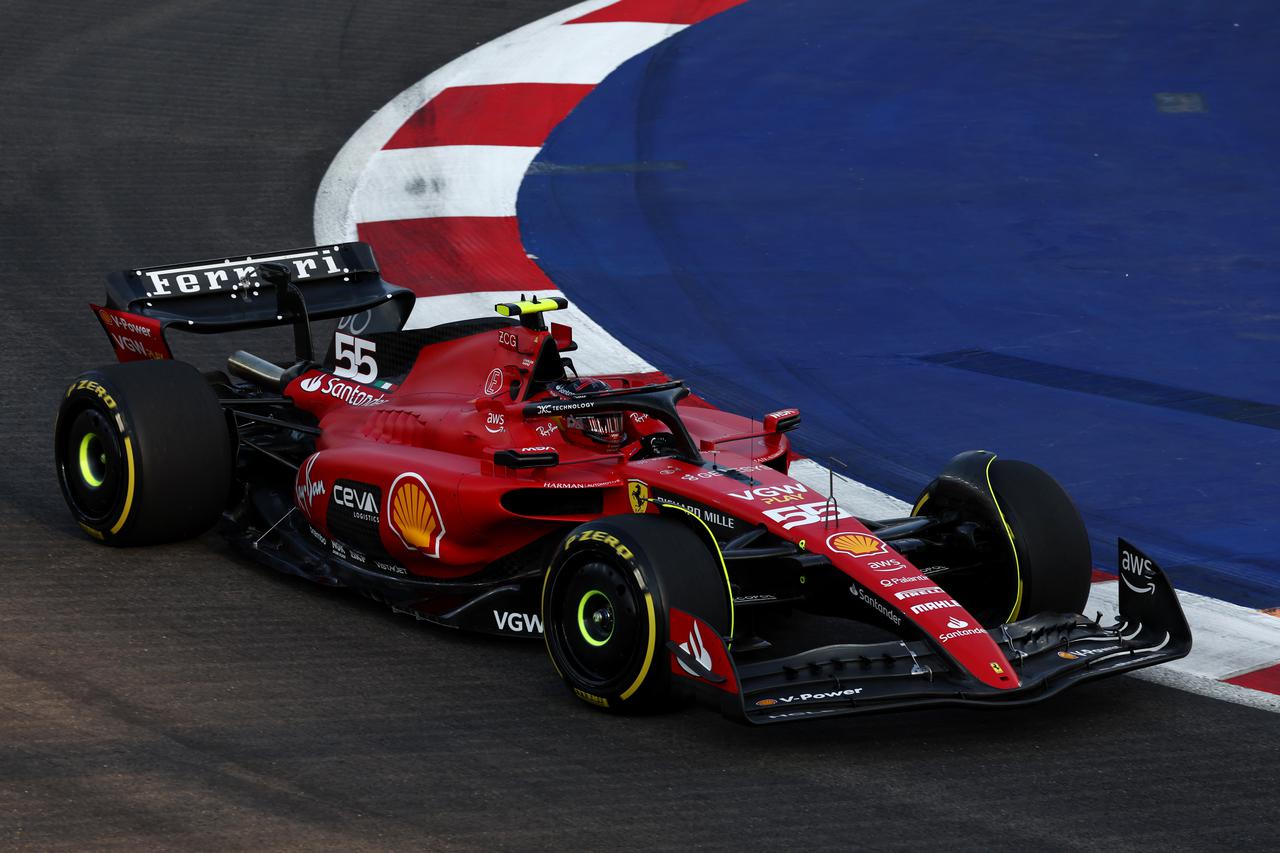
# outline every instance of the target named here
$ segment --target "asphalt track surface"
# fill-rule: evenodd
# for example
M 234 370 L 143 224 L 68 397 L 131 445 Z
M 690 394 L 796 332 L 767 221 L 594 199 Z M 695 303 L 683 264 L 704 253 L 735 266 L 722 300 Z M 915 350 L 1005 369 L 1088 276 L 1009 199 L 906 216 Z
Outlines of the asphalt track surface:
M 49 436 L 61 389 L 79 369 L 109 360 L 109 349 L 85 303 L 102 295 L 102 273 L 112 268 L 309 243 L 314 190 L 337 149 L 372 110 L 425 73 L 473 46 L 565 5 L 548 3 L 96 3 L 11 5 L 0 33 L 0 262 L 3 266 L 3 482 L 0 520 L 0 847 L 42 849 L 245 848 L 610 849 L 738 848 L 879 849 L 1198 849 L 1270 846 L 1280 828 L 1280 730 L 1274 715 L 1125 678 L 1077 690 L 1046 706 L 1000 713 L 932 712 L 749 730 L 698 709 L 656 718 L 616 719 L 595 713 L 565 695 L 538 645 L 482 640 L 421 627 L 372 603 L 274 575 L 230 554 L 216 538 L 139 551 L 96 548 L 71 523 L 55 486 Z

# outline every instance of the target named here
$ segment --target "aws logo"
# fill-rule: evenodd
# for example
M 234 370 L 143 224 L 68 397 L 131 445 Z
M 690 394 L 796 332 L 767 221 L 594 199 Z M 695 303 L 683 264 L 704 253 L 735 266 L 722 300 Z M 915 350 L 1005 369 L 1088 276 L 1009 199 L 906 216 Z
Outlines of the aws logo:
M 415 473 L 402 473 L 393 483 L 387 500 L 389 525 L 406 547 L 430 557 L 439 558 L 440 541 L 446 533 L 442 518 L 430 488 L 422 477 Z

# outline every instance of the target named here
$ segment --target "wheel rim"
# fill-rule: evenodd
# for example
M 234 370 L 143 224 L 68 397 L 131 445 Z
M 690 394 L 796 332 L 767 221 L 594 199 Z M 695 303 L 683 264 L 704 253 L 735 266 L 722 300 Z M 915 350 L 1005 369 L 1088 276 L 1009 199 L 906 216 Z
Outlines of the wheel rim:
M 117 509 L 127 476 L 122 445 L 114 424 L 105 414 L 94 408 L 86 408 L 75 415 L 58 448 L 59 473 L 70 502 L 83 521 L 96 526 L 109 521 Z
M 80 475 L 85 484 L 94 489 L 101 487 L 105 481 L 105 472 L 107 457 L 100 438 L 95 432 L 86 432 L 79 444 L 78 458 Z
M 612 636 L 616 617 L 614 613 L 612 604 L 607 594 L 600 590 L 592 589 L 582 596 L 578 604 L 577 616 L 579 631 L 586 642 L 595 647 L 604 646 Z
M 585 554 L 561 568 L 549 593 L 548 602 L 549 612 L 555 614 L 549 635 L 561 653 L 560 658 L 573 680 L 586 686 L 605 691 L 633 677 L 648 639 L 647 621 L 641 618 L 642 599 L 631 576 L 620 567 L 597 555 Z

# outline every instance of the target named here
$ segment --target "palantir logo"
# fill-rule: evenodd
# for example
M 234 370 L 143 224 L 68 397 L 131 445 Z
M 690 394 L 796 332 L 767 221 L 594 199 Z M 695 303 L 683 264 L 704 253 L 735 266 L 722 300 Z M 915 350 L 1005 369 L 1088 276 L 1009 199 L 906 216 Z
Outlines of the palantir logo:
M 687 642 L 679 644 L 679 648 L 691 655 L 707 672 L 713 672 L 713 665 L 712 656 L 702 640 L 698 623 L 695 619 Z M 705 673 L 696 671 L 687 665 L 678 657 L 677 661 L 682 669 L 689 674 L 696 677 L 702 677 Z

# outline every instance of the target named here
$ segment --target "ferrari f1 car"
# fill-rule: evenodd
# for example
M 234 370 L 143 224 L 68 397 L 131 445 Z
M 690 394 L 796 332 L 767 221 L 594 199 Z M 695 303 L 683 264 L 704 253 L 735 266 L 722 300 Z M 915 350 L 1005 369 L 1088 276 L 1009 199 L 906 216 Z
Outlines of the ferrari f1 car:
M 56 468 L 69 509 L 88 536 L 108 545 L 136 545 L 190 537 L 216 525 L 244 552 L 274 568 L 332 586 L 355 588 L 430 623 L 473 631 L 543 639 L 559 675 L 578 700 L 614 712 L 661 709 L 696 693 L 713 699 L 728 715 L 754 724 L 938 704 L 1005 707 L 1043 700 L 1074 684 L 1179 658 L 1191 649 L 1190 632 L 1172 587 L 1155 563 L 1121 540 L 1118 621 L 1083 616 L 1092 569 L 1089 541 L 1078 511 L 1058 483 L 1034 466 L 979 451 L 961 453 L 923 490 L 906 518 L 867 519 L 788 474 L 793 455 L 788 435 L 801 421 L 794 408 L 750 418 L 715 410 L 663 375 L 577 375 L 572 330 L 547 318 L 565 299 L 529 298 L 496 306 L 495 316 L 405 330 L 414 295 L 383 280 L 368 245 L 350 244 L 128 271 L 109 276 L 106 306 L 94 306 L 121 363 L 84 372 L 68 388 L 56 423 Z M 295 354 L 285 365 L 236 350 L 221 371 L 206 373 L 171 357 L 167 331 L 210 333 L 273 325 L 292 326 Z M 312 323 L 336 321 L 323 359 L 313 356 Z

